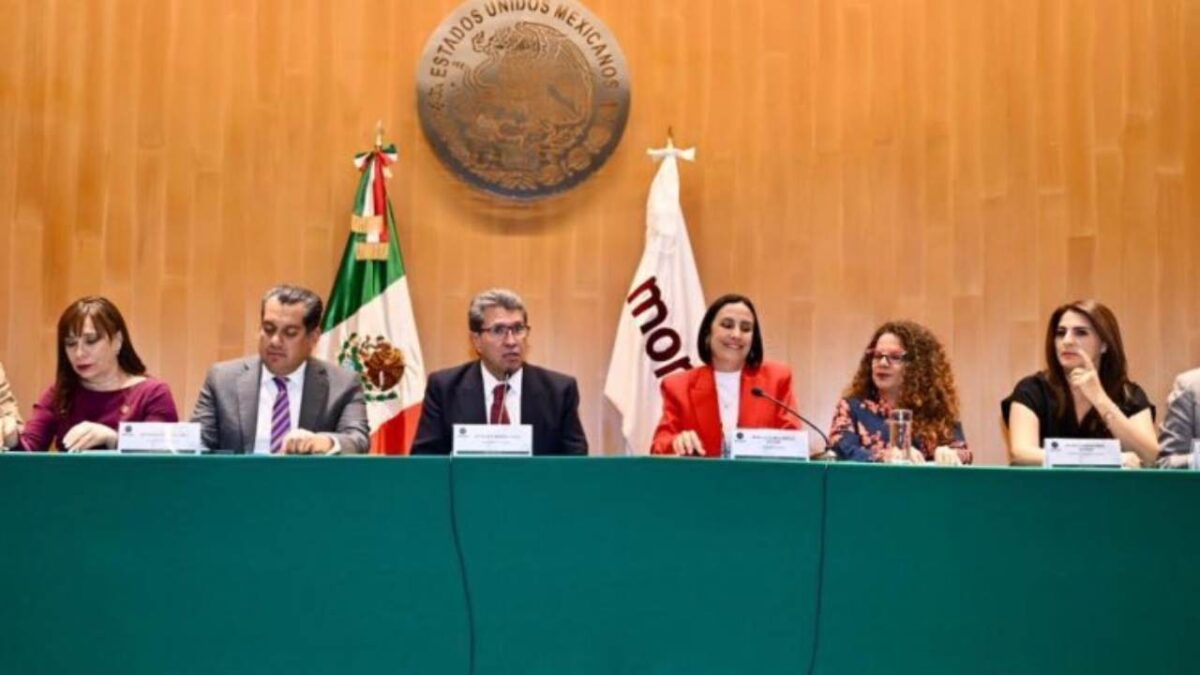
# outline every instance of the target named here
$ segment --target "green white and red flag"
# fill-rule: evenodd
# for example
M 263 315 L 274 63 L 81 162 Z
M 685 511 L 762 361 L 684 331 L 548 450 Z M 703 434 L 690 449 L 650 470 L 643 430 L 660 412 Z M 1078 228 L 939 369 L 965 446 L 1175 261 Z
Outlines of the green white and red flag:
M 386 180 L 391 174 L 388 168 L 398 157 L 395 146 L 378 143 L 373 150 L 356 155 L 354 162 L 361 174 L 355 197 L 349 236 L 327 305 L 317 355 L 358 372 L 362 380 L 371 435 L 371 454 L 408 454 L 417 429 L 426 385 L 426 373 L 414 318 L 406 271 L 399 246 L 393 209 L 387 194 Z

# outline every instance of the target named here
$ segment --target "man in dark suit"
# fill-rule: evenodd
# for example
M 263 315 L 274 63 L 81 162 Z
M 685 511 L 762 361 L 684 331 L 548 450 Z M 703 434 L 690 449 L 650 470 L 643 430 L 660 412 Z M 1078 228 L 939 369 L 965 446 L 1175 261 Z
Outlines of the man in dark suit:
M 263 297 L 258 355 L 216 364 L 210 369 L 192 415 L 192 421 L 200 423 L 202 444 L 211 450 L 238 453 L 351 454 L 367 452 L 369 430 L 363 393 L 357 373 L 309 356 L 320 338 L 321 298 L 309 290 L 287 285 L 274 287 Z
M 578 414 L 579 395 L 575 378 L 524 362 L 529 328 L 526 309 L 517 293 L 504 289 L 490 289 L 473 298 L 468 314 L 470 338 L 480 359 L 431 374 L 427 383 L 421 418 L 412 450 L 412 454 L 451 454 L 453 424 L 528 424 L 532 426 L 532 447 L 534 455 L 587 455 L 587 441 Z

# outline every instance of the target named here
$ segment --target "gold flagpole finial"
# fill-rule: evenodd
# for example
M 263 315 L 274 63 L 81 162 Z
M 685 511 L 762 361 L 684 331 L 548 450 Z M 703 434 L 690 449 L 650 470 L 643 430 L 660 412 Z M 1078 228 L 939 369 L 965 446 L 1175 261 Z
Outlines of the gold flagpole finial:
M 668 127 L 667 134 L 669 143 L 673 146 L 674 142 L 673 128 L 670 124 Z
M 384 129 L 383 124 L 381 119 L 377 121 L 376 130 L 375 142 L 375 146 L 377 150 L 382 148 L 383 142 L 383 137 Z

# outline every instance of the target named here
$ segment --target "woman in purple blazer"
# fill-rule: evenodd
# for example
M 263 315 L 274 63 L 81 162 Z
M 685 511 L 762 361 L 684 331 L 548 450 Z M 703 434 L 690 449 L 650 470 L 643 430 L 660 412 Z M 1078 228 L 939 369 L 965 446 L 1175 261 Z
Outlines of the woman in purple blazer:
M 70 451 L 115 448 L 117 443 L 117 425 L 122 422 L 135 421 L 177 422 L 178 415 L 169 387 L 165 382 L 145 376 L 146 368 L 134 349 L 124 319 L 115 305 L 104 297 L 88 296 L 71 303 L 59 319 L 57 333 L 57 365 L 56 382 L 46 390 L 34 405 L 33 413 L 20 437 L 21 448 L 39 451 L 54 448 Z

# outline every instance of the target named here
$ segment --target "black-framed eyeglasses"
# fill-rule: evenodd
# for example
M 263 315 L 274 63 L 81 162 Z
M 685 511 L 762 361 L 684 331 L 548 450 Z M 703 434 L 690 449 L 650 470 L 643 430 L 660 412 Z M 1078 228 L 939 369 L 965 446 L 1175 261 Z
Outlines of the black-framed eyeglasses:
M 872 363 L 881 363 L 887 365 L 891 365 L 897 363 L 905 363 L 911 360 L 907 352 L 886 352 L 869 349 L 864 353 Z
M 527 335 L 530 329 L 530 325 L 523 323 L 516 323 L 512 324 L 495 324 L 489 327 L 484 327 L 476 332 L 482 335 L 486 334 L 497 340 L 503 340 L 509 332 L 516 338 L 522 338 Z

